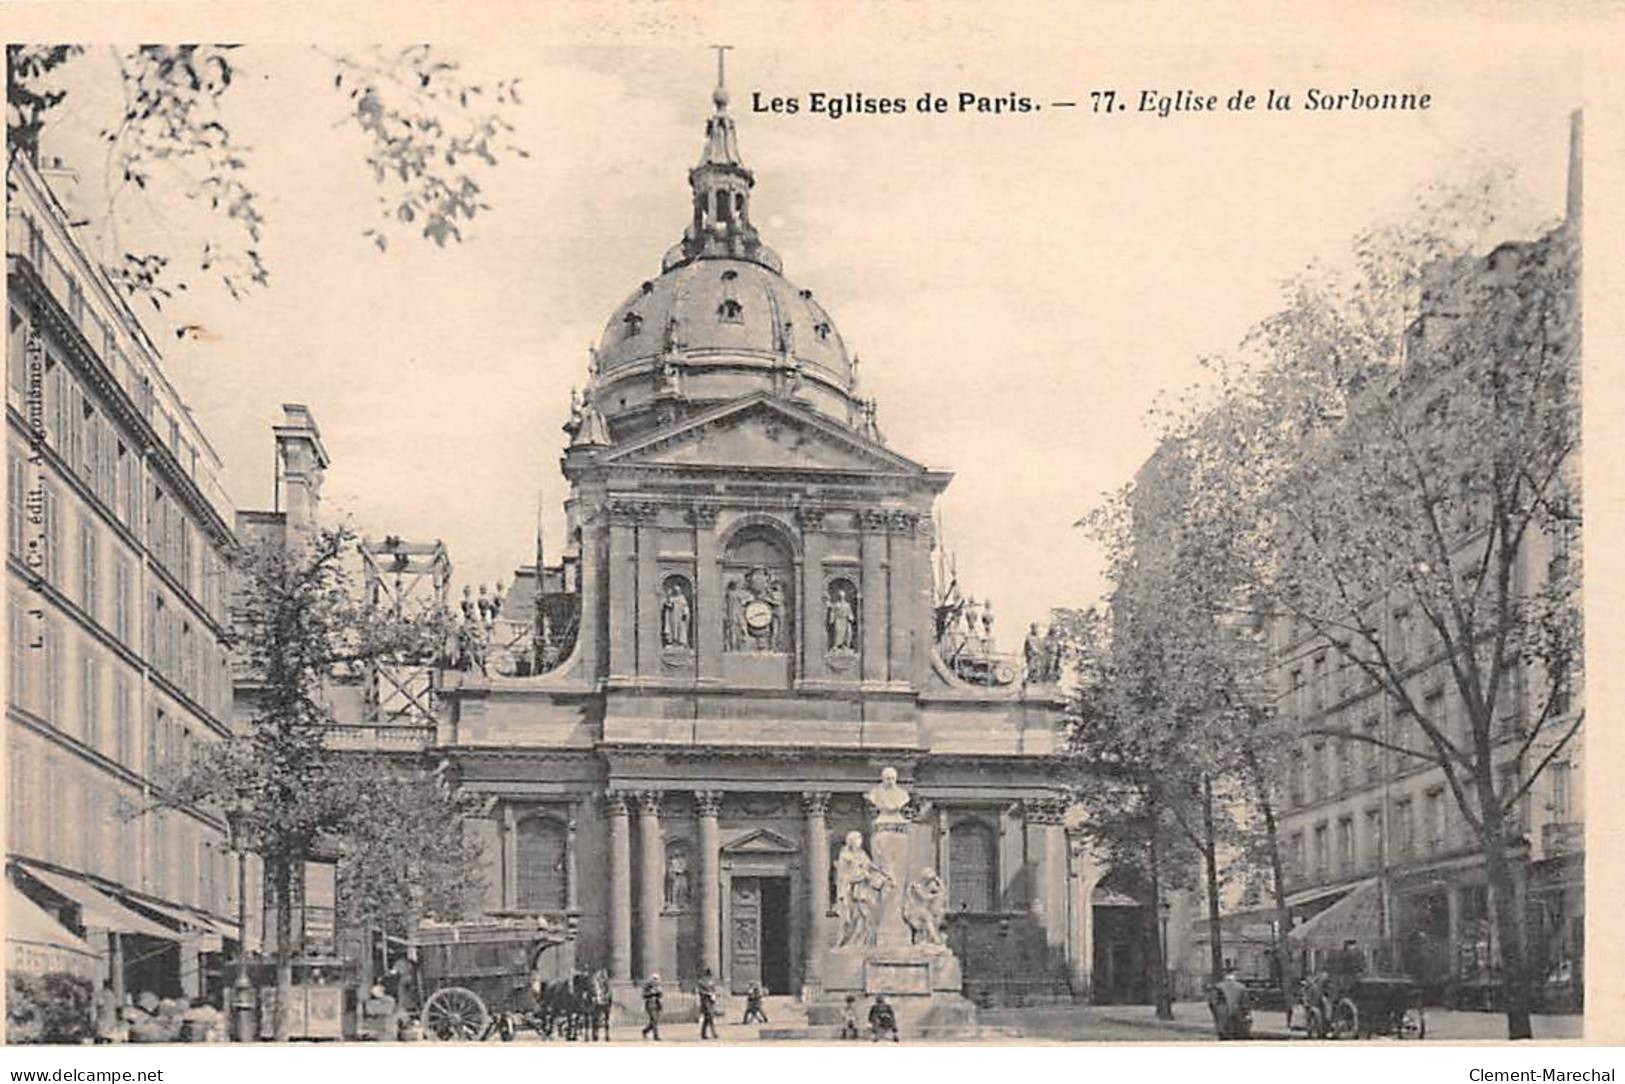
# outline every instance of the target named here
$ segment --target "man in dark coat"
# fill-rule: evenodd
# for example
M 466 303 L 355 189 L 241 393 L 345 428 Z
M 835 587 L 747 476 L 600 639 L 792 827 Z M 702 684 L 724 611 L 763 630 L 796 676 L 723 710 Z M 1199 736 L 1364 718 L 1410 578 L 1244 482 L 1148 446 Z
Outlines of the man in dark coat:
M 647 1019 L 646 1025 L 642 1031 L 642 1035 L 645 1039 L 652 1038 L 656 1041 L 660 1041 L 659 1024 L 663 1001 L 661 982 L 659 973 L 652 973 L 642 986 L 642 993 Z
M 883 994 L 877 994 L 876 999 L 869 1012 L 868 1017 L 872 1041 L 878 1042 L 889 1035 L 893 1042 L 901 1042 L 894 1010 Z
M 700 1015 L 700 1037 L 702 1041 L 708 1038 L 717 1039 L 716 1014 L 717 990 L 711 971 L 707 968 L 702 970 L 697 986 Z
M 1251 1028 L 1250 996 L 1246 986 L 1241 982 L 1235 969 L 1231 967 L 1209 991 L 1209 1003 L 1214 1019 L 1217 1036 L 1220 1040 L 1250 1038 Z

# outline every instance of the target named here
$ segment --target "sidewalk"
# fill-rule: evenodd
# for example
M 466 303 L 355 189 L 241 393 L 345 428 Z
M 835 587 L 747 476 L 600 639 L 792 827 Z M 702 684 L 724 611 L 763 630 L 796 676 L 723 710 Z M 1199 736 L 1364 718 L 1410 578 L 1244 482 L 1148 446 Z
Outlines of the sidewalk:
M 1506 1036 L 1505 1014 L 1455 1011 L 1430 1007 L 1426 1012 L 1426 1041 L 1438 1042 L 1504 1041 Z M 1205 1002 L 1187 1001 L 1174 1004 L 1175 1020 L 1169 1021 L 1157 1020 L 1153 1005 L 1097 1006 L 1096 1011 L 1101 1019 L 1120 1023 L 1154 1027 L 1213 1036 L 1214 1030 L 1211 1014 Z M 1582 1038 L 1583 1016 L 1579 1014 L 1536 1014 L 1532 1021 L 1535 1041 Z M 1254 1012 L 1253 1035 L 1255 1039 L 1308 1038 L 1302 1030 L 1288 1031 L 1285 1026 L 1285 1014 L 1277 1011 Z M 1378 1037 L 1375 1041 L 1390 1041 Z

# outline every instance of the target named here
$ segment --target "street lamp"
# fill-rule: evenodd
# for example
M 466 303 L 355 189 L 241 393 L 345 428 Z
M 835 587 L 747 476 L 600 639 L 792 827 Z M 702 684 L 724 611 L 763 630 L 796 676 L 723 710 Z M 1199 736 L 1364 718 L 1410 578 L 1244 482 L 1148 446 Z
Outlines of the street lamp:
M 233 1040 L 239 1042 L 251 1042 L 255 1039 L 256 1007 L 248 968 L 247 947 L 247 823 L 254 810 L 252 797 L 240 790 L 227 814 L 231 845 L 237 856 L 237 913 L 239 943 L 231 1004 Z
M 1171 902 L 1165 898 L 1160 903 L 1161 950 L 1163 999 L 1167 1002 L 1170 1014 L 1172 1010 L 1172 993 L 1170 976 L 1169 943 L 1168 931 L 1171 912 Z

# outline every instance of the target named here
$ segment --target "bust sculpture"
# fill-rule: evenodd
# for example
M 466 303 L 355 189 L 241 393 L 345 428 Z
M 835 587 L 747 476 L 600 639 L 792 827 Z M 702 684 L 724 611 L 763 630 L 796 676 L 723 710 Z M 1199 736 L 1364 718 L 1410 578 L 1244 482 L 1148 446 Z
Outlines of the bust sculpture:
M 864 797 L 876 809 L 875 823 L 877 828 L 906 824 L 907 819 L 903 812 L 909 801 L 909 792 L 898 784 L 896 769 L 889 766 L 882 770 L 881 783 L 869 791 Z

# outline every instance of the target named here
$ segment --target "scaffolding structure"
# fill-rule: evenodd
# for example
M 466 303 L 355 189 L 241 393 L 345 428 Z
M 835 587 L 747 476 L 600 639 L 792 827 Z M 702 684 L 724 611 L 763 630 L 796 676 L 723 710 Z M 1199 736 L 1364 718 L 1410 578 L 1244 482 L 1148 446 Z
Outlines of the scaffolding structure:
M 379 541 L 363 540 L 358 547 L 363 566 L 366 605 L 400 618 L 429 613 L 443 617 L 448 613 L 448 597 L 452 565 L 443 542 L 413 543 L 392 534 Z M 363 716 L 365 724 L 376 726 L 434 727 L 438 658 L 427 657 L 368 660 L 364 675 Z

